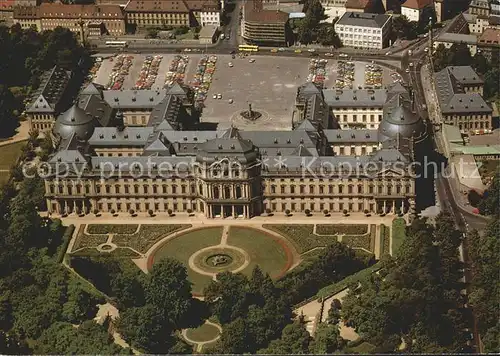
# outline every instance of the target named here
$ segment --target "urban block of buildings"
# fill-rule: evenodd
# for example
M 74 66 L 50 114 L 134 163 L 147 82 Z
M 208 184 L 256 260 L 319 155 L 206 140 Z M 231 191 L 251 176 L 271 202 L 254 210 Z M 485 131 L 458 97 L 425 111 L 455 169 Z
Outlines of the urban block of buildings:
M 293 130 L 269 131 L 241 131 L 234 127 L 209 131 L 194 131 L 189 128 L 189 89 L 176 85 L 161 92 L 153 110 L 148 95 L 136 96 L 137 111 L 150 112 L 146 122 L 133 127 L 126 118 L 128 96 L 119 97 L 120 105 L 113 105 L 117 93 L 105 90 L 97 84 L 90 84 L 81 92 L 76 103 L 58 116 L 51 132 L 57 151 L 49 159 L 51 169 L 45 181 L 47 205 L 51 213 L 127 212 L 131 209 L 137 212 L 198 212 L 210 218 L 231 216 L 249 218 L 269 210 L 273 212 L 302 212 L 308 209 L 314 212 L 330 211 L 413 212 L 415 208 L 415 180 L 411 167 L 416 147 L 426 141 L 427 125 L 417 114 L 411 94 L 401 84 L 387 88 L 381 119 L 373 126 L 357 130 L 332 129 L 337 108 L 329 107 L 336 94 L 308 82 L 297 90 Z
M 362 13 L 354 12 L 346 12 L 335 24 L 335 31 L 339 36 L 344 46 L 357 48 L 374 49 L 383 49 L 389 45 L 389 38 L 391 27 L 391 16 L 383 14 Z
M 125 25 L 130 24 L 135 25 L 140 28 L 168 26 L 172 27 L 186 26 L 190 27 L 205 26 L 220 26 L 220 19 L 221 7 L 218 0 L 185 0 L 173 1 L 151 0 L 139 0 L 121 1 L 101 0 L 94 4 L 68 4 L 21 0 L 0 0 L 0 21 L 4 20 L 6 24 L 19 23 L 23 29 L 34 26 L 38 31 L 51 30 L 58 26 L 67 28 L 83 37 L 95 37 L 103 35 L 118 36 L 126 34 Z
M 492 108 L 486 103 L 482 97 L 484 83 L 482 79 L 470 66 L 452 66 L 434 74 L 434 80 L 438 101 L 444 124 L 452 125 L 458 127 L 462 133 L 482 133 L 489 132 L 492 128 Z

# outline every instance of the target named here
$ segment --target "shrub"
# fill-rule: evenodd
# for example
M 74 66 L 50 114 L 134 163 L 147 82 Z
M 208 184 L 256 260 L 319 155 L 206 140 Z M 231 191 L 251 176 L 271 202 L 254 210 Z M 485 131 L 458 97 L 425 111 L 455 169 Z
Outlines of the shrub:
M 152 217 L 154 214 L 153 210 L 149 209 L 148 212 L 148 214 Z
M 169 216 L 172 216 L 173 212 L 172 209 L 168 209 L 167 212 Z
M 131 210 L 130 208 L 129 213 L 131 216 L 134 216 L 135 212 L 132 208 Z
M 116 211 L 113 209 L 111 209 L 110 212 L 113 216 L 114 215 L 116 214 Z
M 98 209 L 94 209 L 93 211 L 94 215 L 98 216 L 97 215 L 99 214 L 99 210 Z
M 329 213 L 330 212 L 326 209 L 324 210 L 323 211 L 323 212 L 326 217 Z
M 365 215 L 368 216 L 370 214 L 368 209 L 365 209 L 364 212 Z
M 304 212 L 306 216 L 309 216 L 311 213 L 312 212 L 308 209 L 304 209 L 306 210 Z
M 346 217 L 348 215 L 348 211 L 349 210 L 345 209 L 344 208 L 343 213 Z
M 65 255 L 68 248 L 68 246 L 71 240 L 72 235 L 75 229 L 75 225 L 71 224 L 66 229 L 62 238 L 62 243 L 60 247 L 58 252 L 57 261 L 58 263 L 62 263 L 63 260 Z
M 193 210 L 191 209 L 187 209 L 187 212 L 190 216 L 193 212 Z
M 288 209 L 285 210 L 285 215 L 288 216 L 290 215 L 291 211 Z
M 267 215 L 271 214 L 271 209 L 267 208 L 266 207 L 265 211 Z

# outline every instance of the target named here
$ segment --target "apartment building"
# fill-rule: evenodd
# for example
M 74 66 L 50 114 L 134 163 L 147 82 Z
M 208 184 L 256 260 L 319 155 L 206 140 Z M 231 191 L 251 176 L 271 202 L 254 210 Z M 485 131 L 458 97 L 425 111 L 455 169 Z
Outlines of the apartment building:
M 277 45 L 287 45 L 289 41 L 290 31 L 288 23 L 289 16 L 287 13 L 277 10 L 263 10 L 262 0 L 256 0 L 254 1 L 246 2 L 244 6 L 242 22 L 241 21 L 242 36 L 246 42 L 258 44 Z
M 34 25 L 38 31 L 52 30 L 59 26 L 66 28 L 80 35 L 83 29 L 83 36 L 107 34 L 117 36 L 125 34 L 125 17 L 121 8 L 117 5 L 67 5 L 59 3 L 43 3 L 38 6 L 22 6 L 14 8 L 14 22 L 20 23 L 21 27 L 28 28 Z M 99 27 L 99 34 L 89 29 Z
M 405 16 L 411 21 L 419 22 L 426 10 L 432 10 L 433 6 L 433 0 L 406 0 L 401 6 L 401 15 Z
M 484 100 L 481 95 L 483 90 L 483 81 L 475 71 L 469 66 L 455 66 L 448 67 L 439 72 L 434 74 L 434 80 L 438 98 L 439 107 L 443 119 L 443 123 L 456 126 L 460 129 L 462 133 L 476 133 L 487 132 L 492 129 L 492 109 Z
M 14 23 L 18 23 L 23 29 L 27 29 L 33 27 L 38 31 L 42 31 L 40 15 L 40 8 L 37 6 L 15 6 L 13 13 L 13 19 Z
M 344 46 L 357 48 L 376 49 L 382 49 L 389 45 L 389 37 L 391 29 L 391 16 L 383 14 L 360 13 L 354 12 L 346 12 L 335 24 L 335 30 L 341 39 Z
M 178 0 L 172 1 L 150 0 L 130 0 L 125 8 L 128 22 L 136 25 L 140 27 L 182 26 L 194 27 L 198 26 L 213 25 L 220 26 L 220 8 L 217 0 Z
M 0 24 L 4 24 L 10 27 L 13 23 L 13 14 L 14 10 L 15 0 L 0 0 Z
M 490 60 L 494 58 L 499 58 L 500 54 L 500 29 L 496 28 L 486 28 L 481 35 L 480 34 L 477 40 L 477 44 L 478 48 L 484 56 Z

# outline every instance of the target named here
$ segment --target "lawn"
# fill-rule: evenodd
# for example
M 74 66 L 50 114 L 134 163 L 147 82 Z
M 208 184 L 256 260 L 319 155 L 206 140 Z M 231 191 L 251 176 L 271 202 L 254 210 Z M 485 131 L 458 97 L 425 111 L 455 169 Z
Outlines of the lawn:
M 166 241 L 154 254 L 154 260 L 158 260 L 165 257 L 168 257 L 176 259 L 184 264 L 188 271 L 188 278 L 193 284 L 193 293 L 198 294 L 202 294 L 204 287 L 210 283 L 211 277 L 199 274 L 191 270 L 188 266 L 189 257 L 199 250 L 206 247 L 220 244 L 223 227 L 211 227 L 198 230 L 191 231 Z
M 8 172 L 0 172 L 0 187 L 7 183 L 10 177 L 10 173 Z
M 220 333 L 218 328 L 210 324 L 204 324 L 199 327 L 194 329 L 189 329 L 186 331 L 186 335 L 190 340 L 199 342 L 203 342 L 210 341 L 216 338 Z
M 2 159 L 0 162 L 0 170 L 9 170 L 16 162 L 20 156 L 22 147 L 26 146 L 26 141 L 22 141 L 2 146 L 1 145 Z
M 323 247 L 334 241 L 337 241 L 337 236 L 323 236 L 315 235 L 313 232 L 314 225 L 305 224 L 307 225 L 292 224 L 280 225 L 266 224 L 262 227 L 273 231 L 282 235 L 292 243 L 300 254 L 308 251 L 316 247 Z
M 134 225 L 115 225 L 104 225 L 102 226 L 113 227 L 114 231 L 119 231 L 117 230 L 126 231 L 121 234 L 113 235 L 112 242 L 118 246 L 123 247 L 130 247 L 141 253 L 145 253 L 157 242 L 169 235 L 175 232 L 189 228 L 193 225 L 186 224 L 178 224 L 158 225 L 154 224 L 148 225 L 142 224 L 138 232 L 130 234 L 130 231 L 135 230 Z
M 393 257 L 396 254 L 403 242 L 406 237 L 406 223 L 404 219 L 402 218 L 397 218 L 393 220 L 392 227 L 392 253 Z
M 272 236 L 258 230 L 249 228 L 239 227 L 232 226 L 229 230 L 228 245 L 236 246 L 245 250 L 250 257 L 250 265 L 241 272 L 247 275 L 250 275 L 255 266 L 259 265 L 262 270 L 274 278 L 281 276 L 290 266 L 291 260 L 291 254 L 284 241 L 279 241 Z

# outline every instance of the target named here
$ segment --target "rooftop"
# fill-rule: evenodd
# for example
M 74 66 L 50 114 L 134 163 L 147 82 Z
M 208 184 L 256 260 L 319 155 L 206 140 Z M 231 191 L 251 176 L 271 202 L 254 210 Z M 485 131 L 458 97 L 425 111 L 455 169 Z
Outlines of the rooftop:
M 40 16 L 46 18 L 83 18 L 81 19 L 90 18 L 98 18 L 102 19 L 115 18 L 124 18 L 124 14 L 119 5 L 95 5 L 91 4 L 87 5 L 79 5 L 75 4 L 67 5 L 59 3 L 48 3 L 44 2 L 39 6 Z
M 468 44 L 477 44 L 478 40 L 477 36 L 475 35 L 466 34 L 458 33 L 443 33 L 436 38 L 436 42 L 446 42 L 463 43 L 461 42 Z
M 500 43 L 500 30 L 498 29 L 488 28 L 483 31 L 483 33 L 479 36 L 478 41 L 481 44 L 492 44 L 498 46 Z
M 343 25 L 364 27 L 377 28 L 381 28 L 390 20 L 391 16 L 383 14 L 362 13 L 354 12 L 347 12 L 337 21 L 336 25 Z
M 382 107 L 387 99 L 387 89 L 350 89 L 346 90 L 332 89 L 324 89 L 323 92 L 325 102 L 330 107 Z
M 369 8 L 372 4 L 372 0 L 347 0 L 345 4 L 345 8 L 348 9 L 364 9 L 362 10 Z
M 433 4 L 433 0 L 408 0 L 402 4 L 402 8 L 403 7 L 420 10 L 426 8 L 424 7 L 430 6 Z

